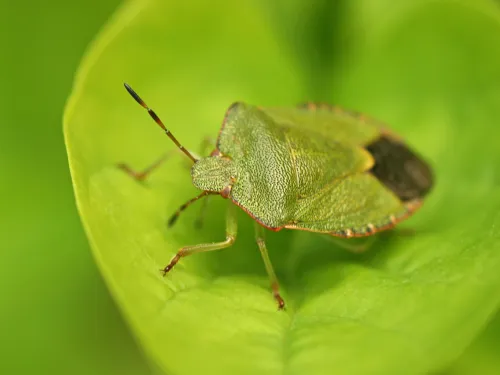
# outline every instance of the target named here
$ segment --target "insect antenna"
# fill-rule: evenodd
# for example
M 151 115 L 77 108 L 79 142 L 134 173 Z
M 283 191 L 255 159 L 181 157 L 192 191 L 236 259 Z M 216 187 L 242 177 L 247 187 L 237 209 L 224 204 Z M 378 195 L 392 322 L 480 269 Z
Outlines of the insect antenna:
M 184 148 L 171 132 L 167 129 L 163 123 L 154 111 L 146 105 L 146 104 L 132 88 L 126 83 L 124 83 L 124 86 L 128 92 L 141 106 L 147 110 L 149 114 L 158 125 L 163 129 L 165 133 L 176 145 L 181 151 L 185 154 L 194 162 L 198 160 L 185 148 Z
M 179 207 L 179 208 L 170 218 L 168 222 L 168 227 L 170 227 L 174 225 L 178 218 L 181 213 L 192 204 L 201 198 L 209 195 L 210 194 L 218 194 L 216 193 L 209 192 L 204 190 L 201 194 L 191 199 Z

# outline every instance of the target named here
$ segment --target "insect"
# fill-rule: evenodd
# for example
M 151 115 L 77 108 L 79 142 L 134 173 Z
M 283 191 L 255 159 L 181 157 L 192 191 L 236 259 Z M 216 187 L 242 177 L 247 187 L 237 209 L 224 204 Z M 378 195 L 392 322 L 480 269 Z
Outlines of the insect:
M 369 236 L 391 228 L 408 217 L 419 208 L 433 183 L 433 174 L 428 164 L 381 124 L 360 114 L 343 110 L 337 107 L 310 103 L 296 108 L 263 108 L 237 102 L 230 106 L 225 115 L 214 150 L 207 157 L 197 158 L 179 143 L 158 117 L 128 84 L 124 84 L 127 91 L 149 114 L 181 151 L 192 161 L 191 174 L 193 185 L 203 192 L 181 206 L 170 219 L 169 226 L 173 225 L 180 213 L 197 200 L 210 195 L 219 195 L 229 201 L 226 222 L 226 239 L 218 242 L 182 247 L 162 271 L 165 276 L 183 257 L 197 253 L 228 248 L 235 242 L 237 233 L 235 210 L 237 206 L 255 220 L 255 235 L 271 285 L 272 292 L 280 310 L 286 304 L 280 295 L 278 281 L 269 258 L 264 238 L 264 229 L 275 231 L 286 229 L 309 231 L 344 238 Z M 121 165 L 127 172 L 138 179 L 142 179 L 160 164 L 161 160 L 140 174 L 125 165 Z

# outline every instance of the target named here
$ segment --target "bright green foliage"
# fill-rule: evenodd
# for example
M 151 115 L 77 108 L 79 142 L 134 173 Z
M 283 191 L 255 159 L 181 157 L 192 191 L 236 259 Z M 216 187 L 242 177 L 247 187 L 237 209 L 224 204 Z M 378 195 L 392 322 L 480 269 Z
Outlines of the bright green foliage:
M 301 16 L 279 19 L 280 12 L 265 13 L 264 2 L 242 1 L 198 2 L 195 11 L 192 2 L 132 2 L 123 9 L 97 41 L 82 65 L 65 117 L 65 135 L 79 209 L 97 261 L 112 292 L 143 347 L 160 368 L 170 374 L 348 374 L 424 374 L 445 368 L 466 348 L 498 308 L 500 297 L 500 190 L 498 109 L 500 105 L 500 13 L 495 3 L 471 1 L 403 2 L 349 1 L 338 34 L 350 39 L 326 38 L 316 45 L 298 50 L 288 20 L 302 20 Z M 144 185 L 136 183 L 113 166 L 123 160 L 140 169 L 173 145 L 131 100 L 121 84 L 125 80 L 138 90 L 180 140 L 194 150 L 204 136 L 217 134 L 225 108 L 236 99 L 265 106 L 287 106 L 310 99 L 320 99 L 365 112 L 385 121 L 434 164 L 438 184 L 420 212 L 402 226 L 414 230 L 412 236 L 399 232 L 382 236 L 366 255 L 349 255 L 314 233 L 284 231 L 268 234 L 266 241 L 289 309 L 279 313 L 268 292 L 268 283 L 250 223 L 240 214 L 240 236 L 233 248 L 187 258 L 163 279 L 159 272 L 180 246 L 224 239 L 224 210 L 214 199 L 205 228 L 197 232 L 192 225 L 197 210 L 188 211 L 171 231 L 164 227 L 169 214 L 196 193 L 183 159 L 173 158 Z M 315 76 L 303 51 L 313 51 L 328 43 L 328 57 L 335 53 L 334 65 L 323 68 L 324 76 Z M 303 29 L 314 26 L 314 20 L 305 19 Z

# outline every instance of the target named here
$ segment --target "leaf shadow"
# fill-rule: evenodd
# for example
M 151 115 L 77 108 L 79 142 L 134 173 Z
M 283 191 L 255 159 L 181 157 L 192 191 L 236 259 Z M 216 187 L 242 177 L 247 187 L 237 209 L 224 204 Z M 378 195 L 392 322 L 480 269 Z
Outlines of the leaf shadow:
M 266 231 L 266 242 L 270 257 L 282 290 L 295 307 L 299 307 L 305 297 L 310 298 L 335 288 L 349 276 L 350 269 L 358 267 L 399 278 L 406 278 L 404 269 L 400 270 L 395 266 L 387 267 L 393 258 L 401 257 L 409 244 L 421 236 L 422 228 L 404 227 L 376 234 L 376 240 L 362 253 L 354 253 L 331 241 L 329 235 L 290 230 L 283 230 L 278 232 Z M 235 244 L 229 248 L 211 252 L 196 254 L 182 260 L 182 263 L 207 281 L 227 277 L 233 277 L 250 280 L 257 283 L 263 288 L 269 289 L 269 280 L 254 235 L 254 221 L 240 209 L 238 215 L 238 234 Z M 212 198 L 207 209 L 203 227 L 198 229 L 195 225 L 200 212 L 201 206 L 191 208 L 185 212 L 174 227 L 167 228 L 166 223 L 172 212 L 164 209 L 165 237 L 169 236 L 181 226 L 180 246 L 224 240 L 225 236 L 225 215 L 226 205 L 232 203 L 218 197 Z M 319 272 L 326 273 L 327 277 L 312 285 L 305 282 L 306 278 Z M 180 205 L 191 192 L 186 191 L 178 199 Z M 367 239 L 348 239 L 342 240 L 349 244 Z
M 346 265 L 356 265 L 384 271 L 382 258 L 388 257 L 396 251 L 403 251 L 398 244 L 398 238 L 401 234 L 393 233 L 379 234 L 377 240 L 362 254 L 355 254 L 328 240 L 328 236 L 312 233 L 284 230 L 276 233 L 268 231 L 266 239 L 266 243 L 269 250 L 271 260 L 279 280 L 281 288 L 288 297 L 288 302 L 299 308 L 303 298 L 308 298 L 334 288 L 346 277 L 344 269 Z M 229 249 L 202 254 L 196 254 L 190 261 L 202 263 L 203 275 L 209 279 L 229 276 L 255 280 L 264 288 L 269 288 L 269 282 L 262 259 L 255 241 L 254 234 L 253 221 L 242 212 L 239 216 L 239 229 L 236 243 Z M 192 229 L 197 242 L 202 241 L 209 241 L 224 236 L 224 205 L 220 203 L 215 204 L 211 203 L 210 218 L 202 229 Z M 305 290 L 303 281 L 305 277 L 326 268 L 326 266 L 331 274 L 327 283 L 319 284 Z M 194 217 L 183 218 L 194 222 Z

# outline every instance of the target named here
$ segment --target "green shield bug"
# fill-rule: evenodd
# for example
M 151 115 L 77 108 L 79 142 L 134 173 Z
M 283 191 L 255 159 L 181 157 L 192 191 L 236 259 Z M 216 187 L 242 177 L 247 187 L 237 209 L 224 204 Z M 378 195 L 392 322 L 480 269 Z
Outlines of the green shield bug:
M 226 240 L 219 242 L 182 247 L 162 271 L 165 275 L 184 257 L 196 253 L 221 249 L 231 246 L 236 239 L 237 229 L 235 206 L 240 208 L 255 220 L 256 240 L 271 282 L 272 291 L 280 309 L 284 307 L 284 301 L 279 293 L 278 281 L 269 258 L 264 239 L 264 228 L 274 231 L 289 229 L 309 231 L 343 238 L 364 237 L 392 228 L 417 210 L 433 184 L 433 177 L 430 167 L 382 124 L 363 115 L 327 105 L 310 103 L 294 108 L 262 108 L 238 102 L 230 106 L 225 115 L 214 150 L 209 156 L 198 159 L 182 146 L 162 122 L 129 85 L 125 84 L 127 90 L 137 102 L 147 110 L 150 115 L 182 152 L 192 160 L 191 174 L 193 185 L 202 191 L 199 195 L 182 205 L 168 222 L 173 224 L 181 212 L 198 199 L 211 195 L 219 195 L 229 200 L 226 224 Z M 139 174 L 125 165 L 120 166 L 137 179 L 143 179 L 152 170 L 160 164 L 161 160 Z

